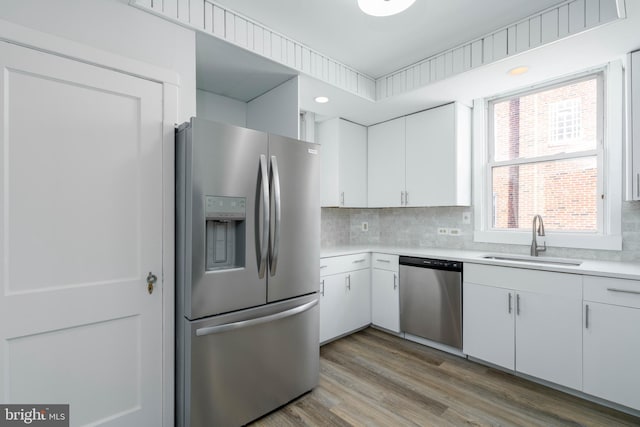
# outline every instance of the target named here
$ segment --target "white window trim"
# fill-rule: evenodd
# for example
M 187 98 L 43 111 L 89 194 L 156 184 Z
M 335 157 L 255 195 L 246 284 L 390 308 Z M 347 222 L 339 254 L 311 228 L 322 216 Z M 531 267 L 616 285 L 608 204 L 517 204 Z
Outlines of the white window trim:
M 538 239 L 540 243 L 545 242 L 548 247 L 557 247 L 608 250 L 622 250 L 622 177 L 623 163 L 622 156 L 624 141 L 624 94 L 622 61 L 608 63 L 604 69 L 590 70 L 575 77 L 604 70 L 604 97 L 605 117 L 603 133 L 604 153 L 602 157 L 602 175 L 605 179 L 603 191 L 605 195 L 602 212 L 603 218 L 602 232 L 596 233 L 547 231 L 546 236 Z M 532 233 L 528 231 L 496 230 L 491 228 L 491 212 L 488 177 L 488 134 L 487 129 L 488 99 L 475 99 L 473 111 L 473 195 L 474 217 L 474 241 L 489 243 L 530 245 Z M 538 87 L 548 86 L 550 82 Z

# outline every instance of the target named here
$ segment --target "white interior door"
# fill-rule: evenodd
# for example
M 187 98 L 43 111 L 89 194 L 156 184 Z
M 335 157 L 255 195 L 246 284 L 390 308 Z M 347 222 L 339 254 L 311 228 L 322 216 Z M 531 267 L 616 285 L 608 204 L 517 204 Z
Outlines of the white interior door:
M 69 403 L 71 425 L 161 426 L 162 420 L 162 89 L 161 84 L 6 43 L 0 43 L 0 100 L 0 403 Z M 158 277 L 153 294 L 147 291 L 146 277 L 150 271 Z

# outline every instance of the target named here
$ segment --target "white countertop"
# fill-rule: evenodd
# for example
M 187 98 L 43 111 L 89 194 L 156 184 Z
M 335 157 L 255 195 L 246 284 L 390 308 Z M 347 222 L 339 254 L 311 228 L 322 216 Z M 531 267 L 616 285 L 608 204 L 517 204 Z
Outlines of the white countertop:
M 578 274 L 619 278 L 625 279 L 640 280 L 640 263 L 590 260 L 574 260 L 582 262 L 579 266 L 560 264 L 553 264 L 530 262 L 526 261 L 527 256 L 517 255 L 512 256 L 525 259 L 525 261 L 514 261 L 487 259 L 482 257 L 493 255 L 507 257 L 512 255 L 507 253 L 485 252 L 456 249 L 420 248 L 407 248 L 383 246 L 341 246 L 343 247 L 321 248 L 321 258 L 324 258 L 368 252 L 374 252 L 398 255 L 451 260 L 464 262 L 549 271 Z M 540 256 L 532 259 L 533 261 L 556 260 L 562 261 L 567 259 Z

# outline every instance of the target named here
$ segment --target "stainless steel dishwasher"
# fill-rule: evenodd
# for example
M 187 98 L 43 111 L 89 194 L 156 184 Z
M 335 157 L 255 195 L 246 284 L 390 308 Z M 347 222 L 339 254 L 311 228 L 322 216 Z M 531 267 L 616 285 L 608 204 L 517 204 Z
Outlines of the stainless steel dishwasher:
M 440 260 L 401 256 L 399 260 L 400 298 L 400 331 L 462 350 L 462 263 L 457 261 Z

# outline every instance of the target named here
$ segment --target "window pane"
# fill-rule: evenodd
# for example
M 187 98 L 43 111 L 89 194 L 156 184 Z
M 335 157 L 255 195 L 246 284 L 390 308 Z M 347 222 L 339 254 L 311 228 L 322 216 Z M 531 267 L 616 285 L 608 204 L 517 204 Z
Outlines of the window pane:
M 542 215 L 546 230 L 569 231 L 597 231 L 597 156 L 566 160 L 562 160 L 522 165 L 496 167 L 492 168 L 493 211 L 493 228 L 498 229 L 512 229 L 531 230 L 533 216 L 537 214 Z
M 494 103 L 494 161 L 500 161 L 581 151 L 595 149 L 597 145 L 597 93 L 598 81 L 596 77 L 588 80 L 576 82 L 563 86 Z

